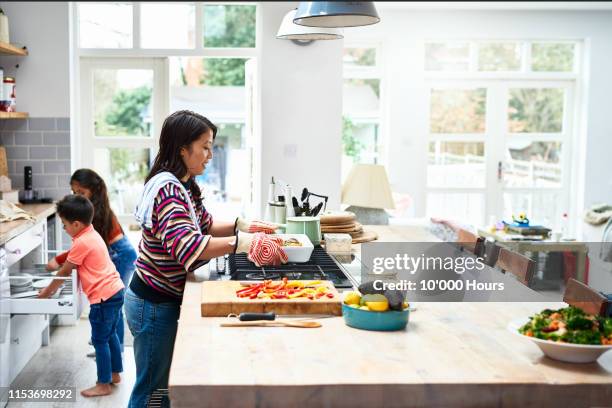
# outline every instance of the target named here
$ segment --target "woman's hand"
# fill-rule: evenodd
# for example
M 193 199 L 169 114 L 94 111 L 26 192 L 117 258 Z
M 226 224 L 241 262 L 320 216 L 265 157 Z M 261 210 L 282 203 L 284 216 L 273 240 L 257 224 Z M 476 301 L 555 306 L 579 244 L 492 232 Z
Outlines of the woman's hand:
M 53 288 L 51 284 L 40 291 L 37 297 L 37 298 L 42 299 L 50 298 L 56 291 L 58 289 Z
M 258 220 L 246 220 L 241 218 L 237 218 L 236 223 L 236 228 L 238 231 L 252 233 L 262 232 L 266 234 L 274 234 L 279 226 L 276 224 Z
M 279 237 L 274 237 L 261 233 L 250 234 L 240 232 L 237 237 L 238 242 L 237 245 L 236 253 L 247 253 L 247 258 L 259 267 L 269 265 L 277 266 L 283 263 L 287 263 L 287 256 L 282 248 L 283 240 Z

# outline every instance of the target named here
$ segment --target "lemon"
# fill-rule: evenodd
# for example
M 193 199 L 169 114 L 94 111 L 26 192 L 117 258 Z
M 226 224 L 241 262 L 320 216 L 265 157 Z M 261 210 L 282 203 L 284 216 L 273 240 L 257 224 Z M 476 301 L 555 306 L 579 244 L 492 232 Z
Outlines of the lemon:
M 352 304 L 348 305 L 349 307 L 358 309 L 360 308 L 359 304 Z
M 352 305 L 354 304 L 359 305 L 360 303 L 361 297 L 358 293 L 354 292 L 350 292 L 346 294 L 344 301 L 344 303 L 348 305 Z
M 369 307 L 364 305 L 365 306 L 360 306 L 359 309 L 362 310 L 366 311 L 370 311 L 370 308 Z
M 367 294 L 363 296 L 362 296 L 360 301 L 360 305 L 362 306 L 366 304 L 366 302 L 388 302 L 388 300 L 384 295 L 380 294 Z
M 385 301 L 367 302 L 366 301 L 366 305 L 370 310 L 380 312 L 384 312 L 388 310 L 389 308 L 389 304 L 387 300 L 385 298 Z
M 403 302 L 402 304 L 402 308 L 405 309 L 409 308 L 409 303 L 407 302 Z

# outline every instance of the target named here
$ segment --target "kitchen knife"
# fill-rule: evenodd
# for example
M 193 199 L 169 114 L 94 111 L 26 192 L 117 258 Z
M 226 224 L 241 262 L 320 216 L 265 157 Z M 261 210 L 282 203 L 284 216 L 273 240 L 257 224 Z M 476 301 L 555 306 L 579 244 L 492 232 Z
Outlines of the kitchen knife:
M 244 313 L 240 313 L 237 318 L 241 321 L 249 321 L 266 320 L 273 321 L 276 319 L 276 315 L 274 312 L 260 313 L 250 313 L 246 312 Z

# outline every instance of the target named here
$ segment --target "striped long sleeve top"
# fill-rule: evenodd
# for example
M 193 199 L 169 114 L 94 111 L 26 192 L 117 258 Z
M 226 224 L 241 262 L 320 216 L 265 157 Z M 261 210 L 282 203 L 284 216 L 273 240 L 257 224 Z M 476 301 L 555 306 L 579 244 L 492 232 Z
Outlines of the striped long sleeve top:
M 186 189 L 189 196 L 185 197 L 180 188 L 172 184 L 168 184 L 159 190 L 154 202 L 151 228 L 143 228 L 139 249 L 139 254 L 136 264 L 136 273 L 129 286 L 136 294 L 145 299 L 155 302 L 181 302 L 186 279 L 186 274 L 198 268 L 207 262 L 198 259 L 210 239 L 209 230 L 212 224 L 212 215 L 206 211 L 200 199 L 195 202 L 187 185 Z M 199 224 L 197 229 L 190 216 L 189 201 L 193 203 L 197 219 Z

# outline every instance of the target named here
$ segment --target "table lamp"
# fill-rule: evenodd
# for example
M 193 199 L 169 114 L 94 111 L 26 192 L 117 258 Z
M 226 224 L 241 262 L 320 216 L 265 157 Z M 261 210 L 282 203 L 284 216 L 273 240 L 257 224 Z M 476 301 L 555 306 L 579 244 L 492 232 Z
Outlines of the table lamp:
M 346 210 L 355 213 L 358 221 L 363 224 L 376 225 L 385 225 L 389 224 L 389 214 L 383 209 L 394 209 L 395 207 L 385 168 L 384 166 L 371 164 L 355 164 L 352 169 L 343 186 L 341 200 L 342 204 L 350 204 Z

